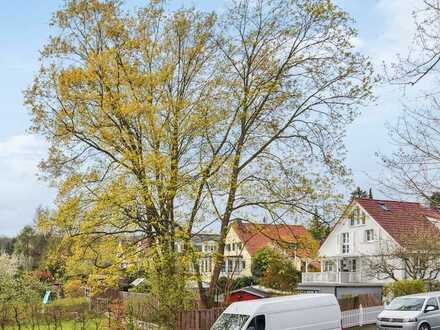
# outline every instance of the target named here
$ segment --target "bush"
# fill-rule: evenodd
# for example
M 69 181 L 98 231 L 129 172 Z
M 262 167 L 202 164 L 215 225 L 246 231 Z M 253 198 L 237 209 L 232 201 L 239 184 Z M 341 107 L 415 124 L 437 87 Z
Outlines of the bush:
M 54 301 L 47 305 L 47 310 L 50 311 L 54 311 L 54 310 L 58 311 L 62 314 L 84 313 L 88 311 L 90 306 L 88 298 L 84 297 L 79 297 L 75 298 L 66 298 L 54 300 Z
M 249 286 L 256 285 L 257 283 L 257 281 L 255 277 L 251 276 L 247 277 L 240 277 L 235 279 L 234 281 L 233 288 L 234 290 Z
M 397 297 L 417 293 L 426 292 L 427 290 L 425 282 L 422 280 L 401 280 L 386 285 L 384 288 L 384 294 L 387 299 L 391 299 Z
M 273 289 L 292 292 L 295 291 L 297 284 L 300 279 L 300 273 L 289 258 L 268 246 L 257 251 L 252 260 L 252 273 L 257 279 L 259 284 Z
M 84 297 L 85 293 L 85 291 L 81 280 L 77 279 L 74 279 L 67 281 L 64 286 L 64 292 L 65 296 L 69 298 L 73 298 Z

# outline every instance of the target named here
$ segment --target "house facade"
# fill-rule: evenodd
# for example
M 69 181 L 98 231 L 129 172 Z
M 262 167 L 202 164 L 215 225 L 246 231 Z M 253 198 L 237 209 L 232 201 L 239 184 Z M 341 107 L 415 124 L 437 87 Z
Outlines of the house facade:
M 321 266 L 321 272 L 303 272 L 300 288 L 306 291 L 321 292 L 331 292 L 341 297 L 346 294 L 371 293 L 381 293 L 383 285 L 393 280 L 383 274 L 371 273 L 369 266 L 369 260 L 382 254 L 387 250 L 404 245 L 405 240 L 416 230 L 429 227 L 440 228 L 440 211 L 424 207 L 418 203 L 360 198 L 355 198 L 346 209 L 344 213 L 320 248 L 318 253 Z M 393 275 L 400 280 L 407 277 L 405 270 Z
M 293 261 L 296 267 L 300 270 L 305 267 L 313 257 L 313 245 L 317 251 L 318 243 L 304 227 L 300 225 L 272 224 L 267 224 L 245 223 L 241 221 L 234 221 L 229 228 L 225 242 L 224 263 L 220 277 L 225 277 L 232 278 L 252 276 L 252 257 L 261 249 L 265 247 L 270 247 L 278 250 L 283 253 Z M 200 259 L 200 268 L 202 279 L 208 281 L 211 277 L 214 265 L 214 260 L 213 255 L 215 249 L 202 255 Z

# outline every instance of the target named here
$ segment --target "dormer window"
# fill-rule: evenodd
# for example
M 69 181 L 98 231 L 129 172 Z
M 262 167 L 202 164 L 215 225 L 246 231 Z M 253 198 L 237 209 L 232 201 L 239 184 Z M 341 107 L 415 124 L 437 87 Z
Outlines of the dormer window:
M 349 217 L 351 226 L 364 225 L 366 222 L 366 215 L 359 207 L 355 207 L 351 213 Z

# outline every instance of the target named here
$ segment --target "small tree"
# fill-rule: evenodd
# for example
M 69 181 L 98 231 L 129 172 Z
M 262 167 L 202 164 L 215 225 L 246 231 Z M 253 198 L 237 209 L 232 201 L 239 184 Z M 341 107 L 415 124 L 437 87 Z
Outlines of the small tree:
M 275 251 L 269 247 L 265 247 L 258 250 L 255 255 L 252 259 L 252 275 L 257 278 L 260 278 L 264 273 L 267 269 L 269 264 L 274 257 L 275 253 Z
M 434 228 L 428 227 L 420 230 L 414 230 L 410 236 L 401 237 L 399 245 L 389 242 L 383 242 L 376 256 L 369 258 L 369 267 L 371 274 L 380 274 L 385 278 L 390 278 L 396 281 L 400 280 L 399 274 L 405 273 L 408 278 L 415 280 L 433 281 L 440 275 L 440 243 L 438 230 Z
M 293 263 L 289 258 L 274 250 L 268 247 L 258 250 L 252 262 L 252 270 L 253 274 L 257 279 L 258 283 L 264 286 L 274 289 L 285 291 L 294 291 L 299 281 L 299 272 L 295 267 Z
M 365 190 L 361 189 L 359 186 L 351 193 L 352 198 L 368 198 L 369 194 Z
M 6 274 L 13 275 L 17 272 L 18 268 L 18 261 L 16 257 L 14 256 L 10 256 L 6 254 L 0 254 L 0 274 Z
M 308 229 L 309 231 L 316 240 L 321 241 L 325 239 L 329 234 L 331 230 L 330 225 L 328 224 L 323 222 L 320 218 L 316 210 L 315 209 L 315 213 L 309 224 Z
M 0 271 L 0 326 L 2 330 L 4 330 L 9 320 L 9 307 L 10 303 L 14 300 L 14 280 L 12 275 L 6 272 Z
M 163 253 L 161 248 L 151 248 L 151 256 L 147 259 L 145 267 L 147 271 L 147 282 L 150 298 L 150 308 L 154 309 L 155 318 L 154 322 L 168 329 L 175 329 L 175 321 L 177 317 L 177 312 L 187 310 L 192 306 L 195 299 L 194 293 L 187 286 L 190 275 L 186 266 L 190 262 L 190 258 L 183 257 L 176 253 Z M 166 282 L 164 280 L 164 274 L 168 274 Z
M 261 278 L 259 279 L 259 283 L 264 286 L 274 289 L 290 292 L 294 292 L 300 279 L 300 273 L 295 267 L 293 263 L 289 259 L 277 258 L 271 262 Z

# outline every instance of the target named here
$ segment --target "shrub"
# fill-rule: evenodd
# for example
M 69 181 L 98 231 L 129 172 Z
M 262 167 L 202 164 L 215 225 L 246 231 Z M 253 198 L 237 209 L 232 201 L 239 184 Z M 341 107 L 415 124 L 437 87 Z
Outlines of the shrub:
M 83 297 L 85 294 L 84 288 L 81 280 L 77 279 L 74 279 L 67 281 L 64 286 L 64 293 L 66 297 L 70 298 L 74 298 Z
M 386 285 L 384 288 L 384 294 L 388 299 L 406 295 L 411 294 L 426 292 L 427 290 L 424 280 L 401 280 Z
M 300 273 L 289 258 L 277 251 L 269 247 L 266 247 L 259 250 L 252 259 L 252 273 L 258 280 L 259 284 L 273 289 L 285 291 L 295 291 L 297 284 L 300 279 Z
M 220 277 L 218 281 L 217 282 L 217 286 L 219 290 L 221 293 L 225 293 L 227 291 L 231 291 L 245 287 L 251 286 L 257 284 L 257 280 L 254 276 L 250 276 L 248 277 L 241 277 L 234 279 L 233 279 L 226 277 Z
M 47 311 L 58 311 L 62 314 L 65 314 L 84 313 L 88 311 L 90 306 L 88 298 L 84 297 L 79 297 L 75 298 L 66 298 L 54 300 L 54 301 L 47 305 Z
M 234 290 L 239 289 L 245 287 L 251 286 L 257 284 L 257 282 L 256 278 L 252 276 L 247 276 L 249 277 L 240 277 L 235 279 L 233 284 L 233 288 Z

